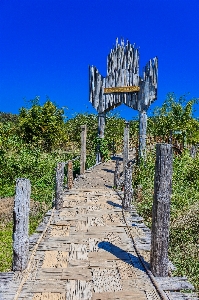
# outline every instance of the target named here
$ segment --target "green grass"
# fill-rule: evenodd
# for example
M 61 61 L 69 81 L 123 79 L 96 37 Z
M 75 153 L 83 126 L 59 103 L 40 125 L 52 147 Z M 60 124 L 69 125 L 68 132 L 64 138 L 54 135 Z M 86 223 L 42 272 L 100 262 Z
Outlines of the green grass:
M 6 272 L 11 270 L 12 266 L 12 261 L 13 253 L 12 246 L 13 242 L 12 238 L 13 230 L 13 221 L 9 222 L 5 225 L 0 225 L 0 272 Z M 47 208 L 46 206 L 46 209 L 40 209 L 40 211 L 36 214 L 34 216 L 30 216 L 29 223 L 29 235 L 32 235 L 41 221 L 45 212 Z
M 5 225 L 7 226 L 0 226 L 0 272 L 6 272 L 11 270 L 12 262 L 12 229 L 13 225 L 12 222 L 10 222 Z

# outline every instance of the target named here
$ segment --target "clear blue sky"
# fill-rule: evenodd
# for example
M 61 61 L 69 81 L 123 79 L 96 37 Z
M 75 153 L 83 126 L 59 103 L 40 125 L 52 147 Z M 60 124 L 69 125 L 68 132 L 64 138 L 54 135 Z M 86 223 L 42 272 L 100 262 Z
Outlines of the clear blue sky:
M 33 99 L 36 95 L 40 96 L 41 102 L 45 101 L 46 95 L 60 106 L 68 106 L 66 113 L 70 115 L 76 112 L 95 112 L 88 100 L 88 65 L 95 65 L 102 75 L 106 75 L 106 58 L 115 43 L 116 37 L 126 39 L 140 47 L 140 65 L 141 69 L 149 59 L 158 56 L 159 62 L 158 100 L 152 106 L 161 105 L 168 92 L 174 92 L 179 96 L 190 92 L 189 98 L 199 97 L 199 0 L 193 0 L 102 0 L 0 0 L 0 111 L 18 113 L 20 107 L 25 106 L 24 98 Z M 127 119 L 131 119 L 136 113 L 131 109 L 120 106 L 121 115 Z M 196 106 L 196 115 L 199 116 L 199 107 Z

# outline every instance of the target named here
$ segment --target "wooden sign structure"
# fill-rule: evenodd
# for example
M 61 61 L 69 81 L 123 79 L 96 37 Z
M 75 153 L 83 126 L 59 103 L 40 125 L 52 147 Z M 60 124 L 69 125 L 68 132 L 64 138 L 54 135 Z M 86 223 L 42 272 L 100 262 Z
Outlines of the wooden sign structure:
M 149 60 L 143 71 L 142 78 L 139 74 L 139 52 L 128 40 L 126 46 L 123 39 L 120 46 L 117 38 L 115 48 L 110 53 L 107 58 L 107 76 L 103 77 L 95 66 L 89 66 L 89 81 L 90 85 L 89 90 L 89 100 L 98 113 L 98 136 L 103 139 L 104 135 L 106 113 L 119 105 L 124 104 L 134 109 L 139 111 L 139 157 L 145 157 L 146 140 L 147 118 L 146 112 L 149 107 L 157 98 L 158 57 Z

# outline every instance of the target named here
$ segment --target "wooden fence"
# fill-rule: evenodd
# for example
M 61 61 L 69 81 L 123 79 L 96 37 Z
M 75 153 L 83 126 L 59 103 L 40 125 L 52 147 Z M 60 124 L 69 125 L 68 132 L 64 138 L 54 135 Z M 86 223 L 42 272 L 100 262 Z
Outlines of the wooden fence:
M 31 191 L 31 185 L 29 180 L 22 178 L 18 178 L 16 182 L 16 188 L 14 204 L 14 210 L 13 217 L 14 215 L 13 238 L 13 265 L 12 267 L 13 271 L 22 271 L 26 269 L 28 263 L 29 251 L 29 238 L 28 234 L 29 222 L 30 195 Z M 63 206 L 64 182 L 64 176 L 67 172 L 67 188 L 71 189 L 73 185 L 73 162 L 80 159 L 80 174 L 84 174 L 85 170 L 86 158 L 86 125 L 83 126 L 81 126 L 81 155 L 73 159 L 66 162 L 59 162 L 56 167 L 55 184 L 55 199 L 54 203 L 55 209 L 61 209 Z
M 162 138 L 158 137 L 147 137 L 148 149 L 156 149 L 156 157 L 154 183 L 154 197 L 152 213 L 151 255 L 150 259 L 153 276 L 164 277 L 168 276 L 168 266 L 169 262 L 168 257 L 169 230 L 170 210 L 170 205 L 172 181 L 172 162 L 173 144 L 162 143 Z M 23 271 L 27 266 L 29 251 L 28 224 L 29 218 L 30 196 L 31 187 L 28 179 L 17 179 L 16 192 L 14 205 L 13 254 L 13 271 Z M 129 141 L 128 134 L 129 127 L 127 123 L 124 133 L 123 152 L 126 163 L 123 166 L 123 178 L 120 177 L 119 164 L 119 160 L 116 160 L 116 166 L 114 176 L 114 186 L 119 189 L 122 188 L 124 192 L 122 206 L 124 210 L 131 210 L 132 206 L 133 191 L 132 186 L 132 171 L 136 160 L 129 161 L 129 147 L 138 147 L 134 138 Z M 58 162 L 56 170 L 55 207 L 57 211 L 63 207 L 64 182 L 64 176 L 67 165 L 67 188 L 71 189 L 73 185 L 73 162 L 79 159 L 81 168 L 80 174 L 84 174 L 85 170 L 86 156 L 86 126 L 82 126 L 81 139 L 81 156 L 66 162 Z M 172 143 L 177 143 L 177 140 L 173 139 Z
M 169 136 L 156 136 L 148 135 L 146 139 L 146 151 L 149 152 L 152 150 L 156 150 L 155 149 L 157 143 L 161 143 L 172 144 L 173 146 L 173 151 L 178 154 L 182 153 L 183 149 L 188 149 L 193 155 L 191 156 L 194 156 L 197 151 L 198 146 L 196 145 L 189 144 L 185 143 L 182 139 L 176 136 L 171 137 Z M 113 139 L 109 144 L 109 150 L 113 155 L 118 154 L 123 152 L 124 146 L 124 140 L 116 141 Z M 138 136 L 130 136 L 129 139 L 129 151 L 131 151 L 134 149 L 138 152 Z

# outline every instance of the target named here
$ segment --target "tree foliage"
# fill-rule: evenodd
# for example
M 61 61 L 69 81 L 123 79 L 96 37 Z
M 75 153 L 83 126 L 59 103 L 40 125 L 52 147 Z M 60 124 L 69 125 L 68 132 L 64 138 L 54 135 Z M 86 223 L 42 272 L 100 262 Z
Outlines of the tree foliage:
M 64 110 L 59 108 L 53 103 L 49 99 L 45 102 L 43 106 L 39 104 L 39 96 L 32 100 L 33 105 L 29 109 L 22 107 L 19 114 L 19 128 L 20 134 L 23 140 L 27 143 L 41 145 L 47 150 L 52 150 L 54 147 L 59 145 L 66 138 L 64 134 Z
M 188 100 L 185 95 L 181 96 L 178 100 L 174 93 L 169 93 L 166 99 L 161 107 L 156 107 L 153 113 L 153 116 L 148 119 L 148 133 L 158 136 L 169 136 L 171 132 L 179 131 L 181 136 L 178 137 L 182 139 L 185 135 L 188 142 L 193 144 L 199 142 L 199 121 L 193 118 L 193 108 L 194 104 L 198 103 L 198 99 L 194 99 Z

